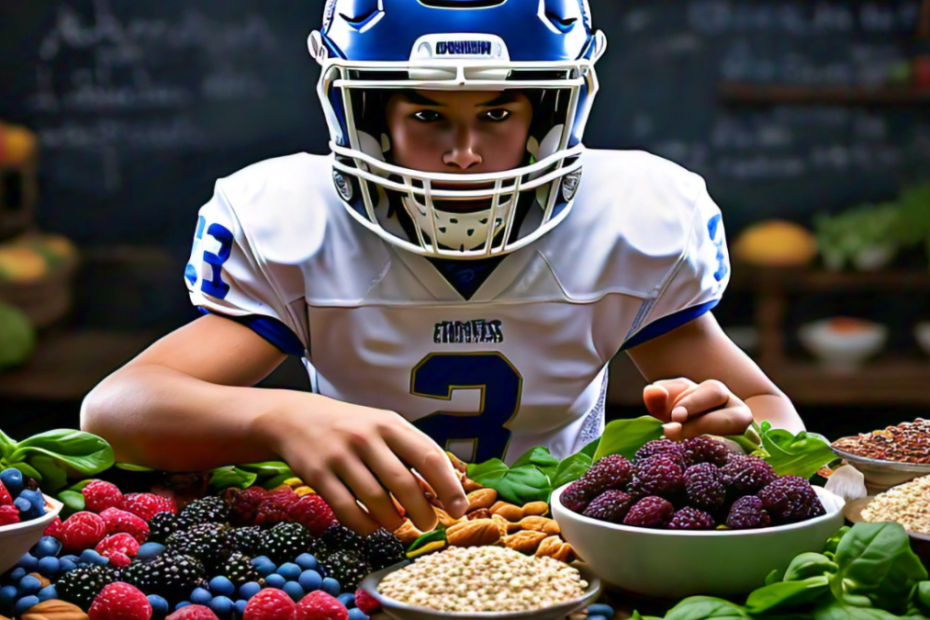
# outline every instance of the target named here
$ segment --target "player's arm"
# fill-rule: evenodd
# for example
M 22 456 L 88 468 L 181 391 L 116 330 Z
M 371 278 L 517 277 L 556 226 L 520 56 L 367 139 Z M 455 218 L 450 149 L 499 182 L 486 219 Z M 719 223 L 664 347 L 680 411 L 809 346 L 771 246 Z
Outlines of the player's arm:
M 677 439 L 706 433 L 720 435 L 740 433 L 753 421 L 769 420 L 773 426 L 795 432 L 804 430 L 803 422 L 789 399 L 742 350 L 727 337 L 711 313 L 706 313 L 662 335 L 628 349 L 628 354 L 650 384 L 644 392 L 644 399 L 651 414 L 670 423 L 666 428 L 666 437 Z

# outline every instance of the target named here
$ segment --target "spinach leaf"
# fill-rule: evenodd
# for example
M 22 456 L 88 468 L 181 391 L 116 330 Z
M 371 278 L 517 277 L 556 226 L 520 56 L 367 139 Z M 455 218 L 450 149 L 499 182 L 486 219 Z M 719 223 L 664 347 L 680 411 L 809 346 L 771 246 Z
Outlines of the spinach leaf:
M 22 473 L 24 477 L 30 477 L 35 478 L 38 482 L 42 483 L 42 474 L 32 467 L 24 462 L 15 462 L 8 465 L 4 465 L 1 469 L 8 467 L 17 469 Z
M 593 462 L 591 457 L 582 451 L 568 457 L 560 462 L 552 480 L 552 488 L 556 489 L 567 483 L 575 481 L 585 474 Z
M 798 581 L 817 576 L 830 575 L 836 573 L 839 567 L 825 555 L 812 552 L 808 552 L 800 554 L 791 560 L 782 581 Z
M 546 501 L 552 489 L 548 477 L 535 466 L 530 464 L 509 468 L 499 459 L 492 459 L 480 464 L 469 464 L 467 470 L 467 477 L 484 486 L 495 489 L 503 500 L 519 505 L 523 505 L 531 501 Z
M 717 619 L 747 620 L 751 618 L 742 607 L 723 599 L 703 596 L 693 596 L 685 599 L 671 609 L 664 620 L 705 620 Z
M 926 614 L 930 615 L 930 581 L 925 580 L 916 584 L 912 590 L 909 600 L 909 615 Z
M 652 416 L 642 416 L 634 419 L 615 420 L 606 425 L 593 459 L 595 462 L 605 456 L 619 453 L 631 461 L 637 450 L 650 440 L 663 438 L 662 422 Z
M 660 617 L 654 616 L 644 616 L 638 613 L 640 612 L 634 610 L 631 616 L 630 615 L 630 620 L 664 620 Z
M 41 482 L 42 492 L 54 493 L 67 485 L 67 476 L 65 470 L 60 467 L 52 458 L 42 455 L 32 456 L 31 462 L 32 466 L 42 475 Z
M 551 480 L 555 475 L 560 463 L 558 459 L 552 455 L 547 447 L 534 447 L 518 458 L 510 468 L 513 469 L 527 465 L 531 465 L 535 466 Z
M 815 608 L 813 616 L 815 620 L 900 620 L 899 616 L 881 609 L 870 607 L 862 607 L 845 605 L 838 601 L 832 601 L 834 602 Z
M 823 553 L 829 557 L 835 558 L 835 555 L 840 542 L 844 536 L 848 533 L 851 528 L 844 525 L 831 535 L 825 544 Z
M 68 466 L 82 474 L 92 476 L 112 466 L 114 462 L 113 450 L 108 443 L 101 438 L 85 432 L 68 429 L 59 429 L 35 435 L 19 443 L 16 449 L 9 458 L 14 461 L 25 460 L 29 454 L 41 454 L 52 458 L 61 466 Z
M 263 481 L 261 485 L 264 489 L 268 490 L 272 490 L 285 483 L 290 478 L 294 477 L 292 473 L 288 472 L 277 475 Z
M 778 475 L 796 475 L 809 480 L 822 467 L 836 458 L 828 440 L 820 435 L 803 431 L 795 435 L 784 429 L 773 429 L 765 422 L 762 426 L 761 440 L 763 448 L 768 454 L 765 459 L 773 468 Z
M 83 511 L 85 508 L 85 501 L 83 496 L 81 493 L 70 490 L 60 491 L 57 497 L 70 511 L 77 512 Z
M 139 465 L 128 463 L 120 462 L 116 462 L 115 465 L 116 468 L 121 470 L 133 472 L 153 472 L 157 471 L 155 469 Z
M 829 578 L 823 575 L 799 581 L 784 581 L 765 586 L 751 592 L 747 599 L 745 607 L 750 614 L 761 614 L 775 609 L 782 610 L 796 606 L 809 604 L 819 598 L 830 593 Z
M 288 477 L 294 477 L 291 469 L 286 463 L 277 461 L 268 461 L 259 463 L 243 464 L 237 465 L 238 468 L 245 471 L 254 473 L 258 476 L 262 477 L 269 476 L 276 476 L 288 474 Z
M 241 488 L 246 488 L 253 485 L 258 477 L 255 473 L 243 470 L 236 466 L 228 466 L 214 469 L 210 472 L 209 487 L 217 491 L 232 487 Z

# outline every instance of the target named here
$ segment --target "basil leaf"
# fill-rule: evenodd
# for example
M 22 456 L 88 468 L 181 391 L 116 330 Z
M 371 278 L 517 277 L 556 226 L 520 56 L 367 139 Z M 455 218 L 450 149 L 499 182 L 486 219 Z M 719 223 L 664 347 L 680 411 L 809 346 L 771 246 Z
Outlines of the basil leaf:
M 252 485 L 256 480 L 258 476 L 254 473 L 242 470 L 235 466 L 227 466 L 214 469 L 210 472 L 209 487 L 217 491 L 233 487 L 242 488 L 246 488 Z
M 835 554 L 838 548 L 838 546 L 843 537 L 850 531 L 850 527 L 844 525 L 831 535 L 825 544 L 824 549 L 824 554 L 829 553 Z
M 79 512 L 85 510 L 85 501 L 83 496 L 81 493 L 70 490 L 61 491 L 57 496 L 58 498 L 66 507 L 75 512 Z
M 596 453 L 598 446 L 600 442 L 600 438 L 599 438 L 592 441 L 582 448 L 581 452 L 587 455 L 593 459 Z
M 685 599 L 669 611 L 664 620 L 705 620 L 718 619 L 749 620 L 750 617 L 743 608 L 731 602 L 717 598 L 702 596 L 694 596 Z
M 817 576 L 801 581 L 784 581 L 765 586 L 750 593 L 746 601 L 746 610 L 752 614 L 760 614 L 776 609 L 780 610 L 791 607 L 808 604 L 830 592 L 829 578 L 825 576 Z
M 294 477 L 292 470 L 286 463 L 277 461 L 269 461 L 260 463 L 242 464 L 237 465 L 238 468 L 247 472 L 251 472 L 261 477 L 270 476 L 279 476 L 283 474 L 288 474 L 288 477 Z
M 812 577 L 827 575 L 831 575 L 837 572 L 839 566 L 823 554 L 811 552 L 806 552 L 800 554 L 793 558 L 789 565 L 783 578 L 783 581 L 800 581 Z
M 24 477 L 32 477 L 41 483 L 43 478 L 42 474 L 27 463 L 22 462 L 10 463 L 9 467 L 17 469 L 22 473 Z
M 446 541 L 445 527 L 440 524 L 437 528 L 429 532 L 423 534 L 414 541 L 407 550 L 406 553 L 411 553 L 424 546 L 427 544 L 438 541 Z
M 283 484 L 287 480 L 294 477 L 292 472 L 286 472 L 273 477 L 266 480 L 262 483 L 262 487 L 267 490 L 272 490 Z
M 155 469 L 135 464 L 121 462 L 117 462 L 114 464 L 117 469 L 133 472 L 153 472 L 157 471 Z
M 663 438 L 662 422 L 650 416 L 642 416 L 637 418 L 616 420 L 609 423 L 605 428 L 594 456 L 594 462 L 607 455 L 620 454 L 632 461 L 637 450 L 650 440 Z
M 578 479 L 585 474 L 592 464 L 594 460 L 588 455 L 583 452 L 579 452 L 565 459 L 560 462 L 552 480 L 552 488 L 555 489 Z
M 54 493 L 66 486 L 67 482 L 67 474 L 52 458 L 45 456 L 37 455 L 30 458 L 30 464 L 38 470 L 42 475 L 42 488 L 43 492 Z
M 555 475 L 560 463 L 558 459 L 552 455 L 547 447 L 534 447 L 518 458 L 511 467 L 512 469 L 528 465 L 534 465 L 551 480 Z
M 911 593 L 910 602 L 921 613 L 926 614 L 930 614 L 930 581 L 925 580 L 915 585 Z
M 816 474 L 819 469 L 837 457 L 826 439 L 820 435 L 803 431 L 795 435 L 784 429 L 770 429 L 762 432 L 762 443 L 765 450 L 770 456 L 764 458 L 773 468 L 778 475 L 797 475 L 808 480 Z
M 105 440 L 89 433 L 67 429 L 59 429 L 33 436 L 19 443 L 11 458 L 26 460 L 27 455 L 42 454 L 50 457 L 64 466 L 68 466 L 82 474 L 92 476 L 112 466 L 114 462 L 113 450 Z
M 763 584 L 767 586 L 779 582 L 783 580 L 779 576 L 779 572 L 777 569 L 773 569 L 766 577 Z
M 837 600 L 829 604 L 815 608 L 813 616 L 815 620 L 900 620 L 898 616 L 882 609 L 867 607 L 847 606 Z
M 470 464 L 467 469 L 467 476 L 472 480 L 486 487 L 495 489 L 503 500 L 514 504 L 523 505 L 531 501 L 546 501 L 551 490 L 550 482 L 547 476 L 533 465 L 523 465 L 519 467 L 509 468 L 499 459 L 492 459 L 480 464 Z
M 494 483 L 498 482 L 509 469 L 509 468 L 501 459 L 493 458 L 478 464 L 471 463 L 467 465 L 466 474 L 468 478 L 486 487 Z
M 79 493 L 94 480 L 91 479 L 86 479 L 77 482 L 69 487 L 67 490 L 77 492 Z

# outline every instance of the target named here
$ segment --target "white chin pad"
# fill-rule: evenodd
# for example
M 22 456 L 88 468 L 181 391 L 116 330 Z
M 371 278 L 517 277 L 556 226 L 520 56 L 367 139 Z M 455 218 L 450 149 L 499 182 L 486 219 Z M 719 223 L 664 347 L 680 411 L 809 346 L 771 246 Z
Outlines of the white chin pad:
M 421 204 L 408 198 L 404 199 L 408 209 L 422 233 L 429 238 L 434 238 L 431 216 L 436 227 L 435 240 L 441 246 L 455 250 L 472 250 L 483 247 L 499 232 L 505 227 L 512 214 L 515 199 L 512 198 L 498 207 L 496 219 L 493 228 L 488 228 L 492 209 L 463 213 L 451 212 Z

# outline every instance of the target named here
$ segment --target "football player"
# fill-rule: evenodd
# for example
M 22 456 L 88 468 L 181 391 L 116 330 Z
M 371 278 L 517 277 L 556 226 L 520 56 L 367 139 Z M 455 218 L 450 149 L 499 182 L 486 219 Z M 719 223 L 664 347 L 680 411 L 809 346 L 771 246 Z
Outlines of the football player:
M 329 0 L 321 29 L 309 36 L 309 51 L 321 66 L 318 90 L 331 136 L 331 155 L 296 154 L 257 163 L 217 182 L 213 198 L 201 208 L 186 279 L 191 299 L 206 315 L 162 339 L 99 385 L 84 402 L 83 427 L 110 440 L 120 459 L 168 470 L 191 470 L 281 457 L 330 503 L 341 522 L 361 532 L 402 523 L 388 493 L 393 493 L 420 529 L 430 530 L 436 520 L 410 469 L 425 477 L 453 516 L 463 515 L 467 502 L 443 450 L 475 463 L 496 457 L 511 462 L 532 446 L 547 446 L 556 457 L 569 456 L 602 433 L 609 361 L 625 351 L 651 383 L 643 394 L 647 411 L 664 422 L 667 438 L 742 433 L 755 418 L 796 432 L 804 427 L 790 401 L 724 334 L 710 311 L 721 298 L 730 273 L 721 214 L 699 176 L 646 152 L 585 149 L 581 140 L 598 87 L 595 64 L 606 48 L 605 35 L 593 29 L 587 0 Z M 255 388 L 289 354 L 304 360 L 313 392 Z

